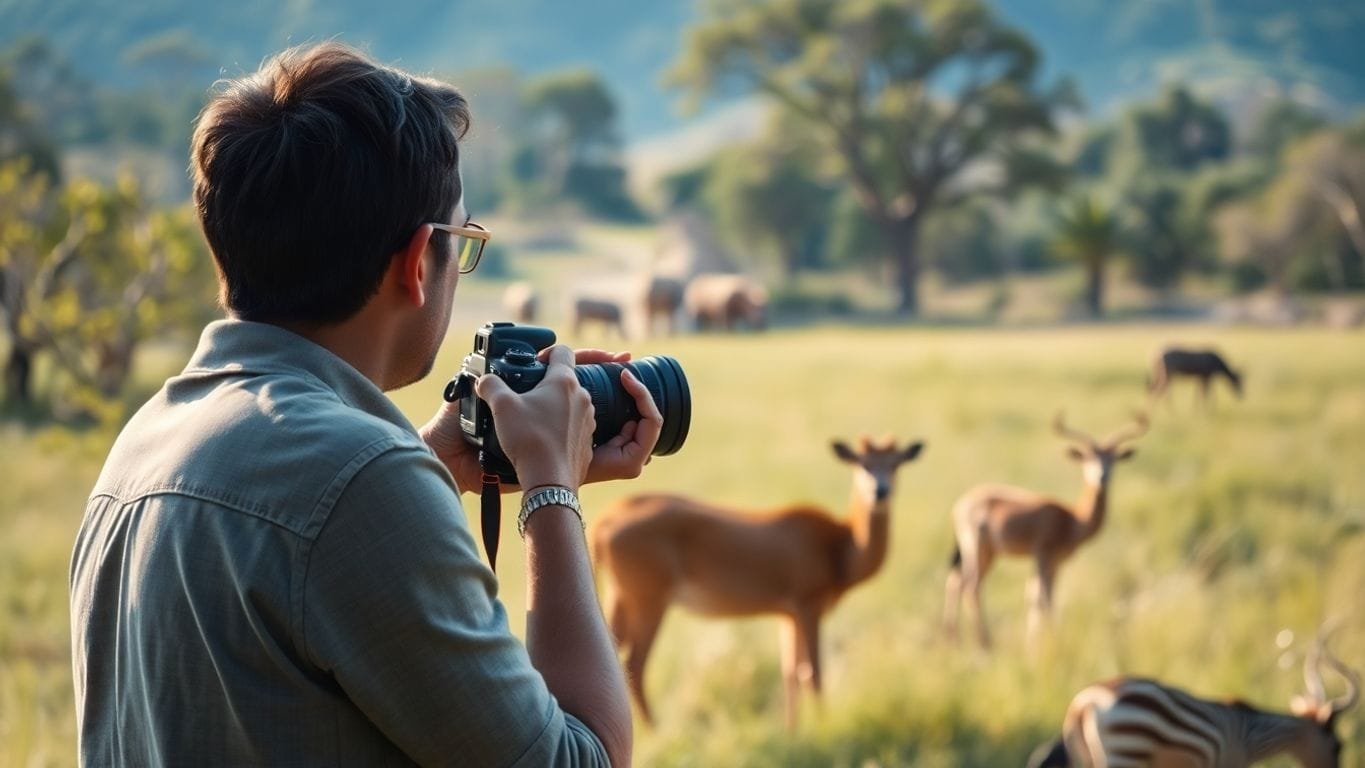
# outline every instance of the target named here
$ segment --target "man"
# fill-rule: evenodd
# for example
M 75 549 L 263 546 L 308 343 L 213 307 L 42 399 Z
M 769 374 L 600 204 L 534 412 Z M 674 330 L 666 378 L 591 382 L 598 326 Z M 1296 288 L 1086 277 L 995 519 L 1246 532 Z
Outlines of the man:
M 646 389 L 631 376 L 621 380 L 644 416 L 594 451 L 592 405 L 573 375 L 574 352 L 555 346 L 542 384 L 520 396 L 491 376 L 475 387 L 493 411 L 502 446 L 535 506 L 525 506 L 529 610 L 524 648 L 509 632 L 493 574 L 483 565 L 461 511 L 457 489 L 478 489 L 477 458 L 460 436 L 457 408 L 447 405 L 419 431 L 382 393 L 425 377 L 446 331 L 459 273 L 473 270 L 489 236 L 463 208 L 457 141 L 468 127 L 467 103 L 452 87 L 377 65 L 348 47 L 328 44 L 285 52 L 215 95 L 199 118 L 192 146 L 195 204 L 220 275 L 221 297 L 230 317 L 207 326 L 191 362 L 137 413 L 118 438 L 88 504 L 73 556 L 71 590 L 74 674 L 81 759 L 87 765 L 627 765 L 633 737 L 624 681 L 594 593 L 575 493 L 584 481 L 638 476 L 663 422 Z M 624 358 L 584 351 L 578 363 Z

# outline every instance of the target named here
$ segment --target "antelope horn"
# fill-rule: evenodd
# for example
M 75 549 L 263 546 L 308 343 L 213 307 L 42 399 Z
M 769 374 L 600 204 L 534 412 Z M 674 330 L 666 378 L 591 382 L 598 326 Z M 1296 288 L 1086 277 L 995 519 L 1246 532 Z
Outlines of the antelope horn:
M 1345 694 L 1331 701 L 1331 710 L 1334 715 L 1339 714 L 1350 709 L 1358 702 L 1360 694 L 1360 678 L 1359 674 L 1345 666 L 1342 662 L 1334 657 L 1329 653 L 1326 658 L 1327 664 L 1343 677 L 1347 685 L 1347 690 Z
M 1320 667 L 1322 658 L 1322 652 L 1325 646 L 1325 639 L 1320 633 L 1315 643 L 1309 650 L 1305 656 L 1303 673 L 1308 698 L 1317 703 L 1327 702 L 1327 698 Z
M 1133 423 L 1120 428 L 1109 437 L 1107 443 L 1111 446 L 1116 446 L 1122 442 L 1133 440 L 1143 435 L 1148 431 L 1150 423 L 1146 413 L 1142 411 L 1135 411 Z
M 1315 661 L 1324 662 L 1345 680 L 1347 687 L 1345 694 L 1330 701 L 1331 712 L 1335 715 L 1350 709 L 1358 702 L 1360 693 L 1360 676 L 1335 657 L 1327 647 L 1327 640 L 1340 624 L 1335 622 L 1324 634 L 1319 637 L 1318 645 L 1314 650 Z M 1319 693 L 1319 701 L 1328 701 L 1325 694 L 1325 689 L 1322 685 L 1320 671 L 1318 675 Z
M 1095 445 L 1094 439 L 1082 431 L 1067 427 L 1064 420 L 1064 412 L 1059 410 L 1054 418 L 1053 425 L 1053 429 L 1059 436 L 1091 446 Z

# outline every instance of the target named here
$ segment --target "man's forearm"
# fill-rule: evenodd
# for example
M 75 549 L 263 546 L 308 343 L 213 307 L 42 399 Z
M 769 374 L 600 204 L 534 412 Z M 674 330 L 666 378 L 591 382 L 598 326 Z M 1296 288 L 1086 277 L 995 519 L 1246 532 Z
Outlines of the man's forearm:
M 566 507 L 548 506 L 537 511 L 527 524 L 528 582 L 527 646 L 532 661 L 565 711 L 574 715 L 592 730 L 604 744 L 614 766 L 629 766 L 632 746 L 631 715 L 624 676 L 596 597 L 589 557 L 578 517 Z

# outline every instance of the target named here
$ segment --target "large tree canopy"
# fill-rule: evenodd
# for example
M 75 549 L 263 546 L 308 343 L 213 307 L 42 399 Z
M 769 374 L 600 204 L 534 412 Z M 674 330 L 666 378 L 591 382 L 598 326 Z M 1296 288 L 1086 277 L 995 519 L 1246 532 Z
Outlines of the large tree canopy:
M 848 182 L 859 204 L 882 232 L 895 273 L 901 313 L 917 313 L 920 259 L 915 246 L 924 212 L 971 191 L 1005 191 L 1026 180 L 1017 171 L 1038 172 L 1028 151 L 1032 136 L 1052 133 L 1054 111 L 1075 101 L 1066 83 L 1044 89 L 1039 83 L 1039 53 L 1025 35 L 1001 22 L 983 3 L 970 0 L 749 0 L 713 6 L 709 18 L 690 32 L 684 52 L 670 76 L 695 98 L 757 91 L 810 124 Z

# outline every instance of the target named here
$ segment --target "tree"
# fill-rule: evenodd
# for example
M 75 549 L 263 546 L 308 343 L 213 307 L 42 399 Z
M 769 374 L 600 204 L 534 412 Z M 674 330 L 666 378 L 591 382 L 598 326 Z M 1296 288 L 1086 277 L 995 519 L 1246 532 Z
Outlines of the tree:
M 0 67 L 0 163 L 23 159 L 29 172 L 46 176 L 51 179 L 58 178 L 60 171 L 57 149 L 44 130 L 40 129 L 40 116 L 34 113 L 15 88 L 5 67 Z
M 980 0 L 751 0 L 713 6 L 708 20 L 689 31 L 684 53 L 669 75 L 695 98 L 741 89 L 763 93 L 812 127 L 825 151 L 836 160 L 860 206 L 882 231 L 894 272 L 901 314 L 917 314 L 921 261 L 916 245 L 926 212 L 972 191 L 1006 191 L 1022 180 L 1009 174 L 1011 155 L 1026 147 L 1031 137 L 1053 133 L 1053 112 L 1075 100 L 1066 84 L 1044 91 L 1038 86 L 1039 53 L 1023 34 L 999 21 Z M 975 183 L 966 181 L 968 169 L 983 169 Z
M 1204 257 L 1211 249 L 1212 236 L 1209 224 L 1213 206 L 1224 201 L 1216 192 L 1226 190 L 1225 169 L 1232 150 L 1232 133 L 1226 117 L 1214 106 L 1198 99 L 1181 86 L 1171 87 L 1153 102 L 1132 107 L 1111 128 L 1093 132 L 1094 139 L 1083 145 L 1076 161 L 1092 169 L 1096 150 L 1105 149 L 1104 175 L 1098 184 L 1120 202 L 1133 275 L 1144 285 L 1165 292 L 1173 291 L 1189 268 L 1211 260 Z
M 1085 302 L 1091 317 L 1097 319 L 1103 316 L 1103 291 L 1106 272 L 1110 258 L 1118 251 L 1120 235 L 1117 215 L 1101 205 L 1092 195 L 1083 195 L 1074 199 L 1062 211 L 1053 247 L 1060 255 L 1078 261 L 1083 265 L 1086 275 Z
M 22 162 L 0 166 L 0 301 L 11 346 L 4 373 L 4 400 L 27 408 L 35 402 L 32 381 L 36 358 L 45 355 L 71 386 L 63 393 L 69 404 L 86 411 L 118 394 L 128 379 L 138 345 L 156 333 L 195 322 L 211 307 L 211 270 L 189 209 L 154 210 L 147 204 L 135 179 L 126 175 L 111 187 L 80 179 L 58 189 L 45 179 L 28 173 Z
M 1243 270 L 1254 265 L 1277 290 L 1289 290 L 1295 269 L 1305 277 L 1303 287 L 1344 289 L 1360 285 L 1365 252 L 1365 226 L 1361 222 L 1365 198 L 1365 146 L 1354 139 L 1349 130 L 1325 129 L 1289 145 L 1282 155 L 1280 172 L 1258 197 L 1228 209 L 1219 221 L 1220 245 L 1225 259 Z M 1321 280 L 1306 277 L 1319 272 Z
M 512 164 L 514 182 L 520 189 L 525 203 L 539 206 L 564 197 L 577 202 L 589 212 L 613 218 L 636 218 L 640 213 L 625 190 L 625 172 L 620 160 L 621 141 L 617 129 L 617 111 L 615 101 L 600 78 L 588 70 L 571 70 L 545 76 L 528 84 L 522 97 L 528 128 L 522 145 L 514 154 Z
M 827 218 L 833 191 L 819 179 L 812 166 L 812 159 L 802 152 L 802 148 L 773 136 L 746 146 L 736 147 L 719 154 L 712 162 L 701 194 L 721 233 L 729 239 L 753 251 L 766 252 L 774 256 L 785 277 L 790 280 L 800 268 L 821 256 L 821 236 L 828 226 Z

